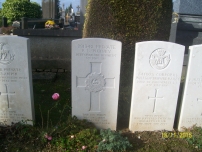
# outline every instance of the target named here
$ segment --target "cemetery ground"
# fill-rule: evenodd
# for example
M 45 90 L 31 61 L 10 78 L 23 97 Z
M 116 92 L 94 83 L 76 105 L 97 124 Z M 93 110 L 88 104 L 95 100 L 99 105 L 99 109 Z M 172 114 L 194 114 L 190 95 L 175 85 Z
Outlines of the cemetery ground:
M 100 151 L 107 151 L 107 147 L 111 151 L 124 151 L 123 148 L 128 147 L 125 151 L 146 152 L 144 151 L 153 152 L 189 152 L 202 151 L 202 128 L 198 127 L 194 127 L 181 134 L 173 130 L 172 132 L 160 131 L 149 132 L 147 131 L 131 133 L 128 129 L 128 124 L 126 124 L 124 120 L 119 120 L 117 134 L 111 130 L 101 131 L 103 136 L 101 136 L 100 131 L 96 129 L 92 124 L 84 120 L 79 120 L 75 117 L 71 117 L 71 72 L 66 72 L 64 73 L 57 73 L 56 78 L 51 80 L 33 80 L 33 86 L 35 110 L 35 121 L 33 127 L 25 124 L 26 122 L 17 123 L 7 127 L 0 127 L 0 151 L 4 152 L 43 151 L 43 152 L 50 151 L 54 152 L 65 151 L 69 152 L 80 151 L 88 151 L 93 152 L 100 148 Z M 52 100 L 52 94 L 56 92 L 60 94 L 60 98 L 57 100 Z M 128 141 L 124 138 L 127 137 Z M 118 133 L 121 130 L 121 134 Z

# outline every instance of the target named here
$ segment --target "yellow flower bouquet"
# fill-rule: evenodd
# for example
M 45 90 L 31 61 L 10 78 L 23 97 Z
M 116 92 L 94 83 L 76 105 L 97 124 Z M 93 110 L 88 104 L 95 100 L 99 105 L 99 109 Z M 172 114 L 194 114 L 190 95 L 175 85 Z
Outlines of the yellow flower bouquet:
M 57 26 L 53 20 L 48 20 L 47 22 L 46 20 L 45 27 L 46 28 L 50 29 L 53 28 L 58 28 L 58 24 Z

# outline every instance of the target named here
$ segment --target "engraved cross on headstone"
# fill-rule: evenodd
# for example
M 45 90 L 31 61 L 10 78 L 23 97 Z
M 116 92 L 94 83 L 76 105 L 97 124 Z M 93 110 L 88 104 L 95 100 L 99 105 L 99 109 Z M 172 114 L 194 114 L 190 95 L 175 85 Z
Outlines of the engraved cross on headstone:
M 163 97 L 157 97 L 158 89 L 155 89 L 155 97 L 148 97 L 148 99 L 153 99 L 154 100 L 153 113 L 155 112 L 156 103 L 157 99 L 163 99 Z
M 90 65 L 90 73 L 85 77 L 77 77 L 76 80 L 76 87 L 80 88 L 84 88 L 90 92 L 90 102 L 89 111 L 94 112 L 99 112 L 100 110 L 100 92 L 110 88 L 115 88 L 115 78 L 105 78 L 101 73 L 101 67 L 102 63 L 98 62 L 91 62 Z
M 15 95 L 15 92 L 8 92 L 8 87 L 5 83 L 6 92 L 0 92 L 0 96 L 6 95 L 7 96 L 7 100 L 8 108 L 10 108 L 10 106 L 9 95 Z

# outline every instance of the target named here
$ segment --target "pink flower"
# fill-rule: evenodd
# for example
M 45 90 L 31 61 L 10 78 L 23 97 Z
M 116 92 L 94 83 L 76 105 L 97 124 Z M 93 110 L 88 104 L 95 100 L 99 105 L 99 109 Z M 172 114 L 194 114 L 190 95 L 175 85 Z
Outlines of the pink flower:
M 87 146 L 82 146 L 82 148 L 83 150 L 87 148 Z
M 48 136 L 47 140 L 48 138 L 48 140 L 52 140 L 52 136 Z
M 60 96 L 58 93 L 54 93 L 52 96 L 53 100 L 58 100 Z

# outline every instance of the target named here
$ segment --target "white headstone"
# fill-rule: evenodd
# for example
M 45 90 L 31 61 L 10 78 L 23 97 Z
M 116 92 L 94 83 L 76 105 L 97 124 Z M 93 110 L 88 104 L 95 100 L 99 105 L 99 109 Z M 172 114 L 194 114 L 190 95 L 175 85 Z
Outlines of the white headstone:
M 120 72 L 121 52 L 121 48 L 122 44 L 118 41 L 108 39 L 96 38 L 86 38 L 72 41 L 72 115 L 80 119 L 86 119 L 92 122 L 99 128 L 105 129 L 109 128 L 115 130 L 116 130 L 118 101 Z
M 183 129 L 184 131 L 183 127 L 189 128 L 196 124 L 198 126 L 202 127 L 202 69 L 202 45 L 195 45 L 189 47 L 189 59 L 188 63 L 187 74 L 184 88 L 183 97 L 181 108 L 181 113 L 179 119 L 178 130 L 182 131 Z
M 168 42 L 156 41 L 148 41 L 144 42 L 136 43 L 136 50 L 134 70 L 133 85 L 130 119 L 129 129 L 132 131 L 142 131 L 167 130 L 172 130 L 173 126 L 176 108 L 177 102 L 182 70 L 184 53 L 184 46 Z
M 34 110 L 33 103 L 32 78 L 31 71 L 30 46 L 29 39 L 16 36 L 0 36 L 0 125 L 11 125 L 12 123 L 16 123 L 20 121 L 33 120 L 34 114 L 33 115 Z M 32 121 L 28 121 L 27 124 L 32 124 Z

